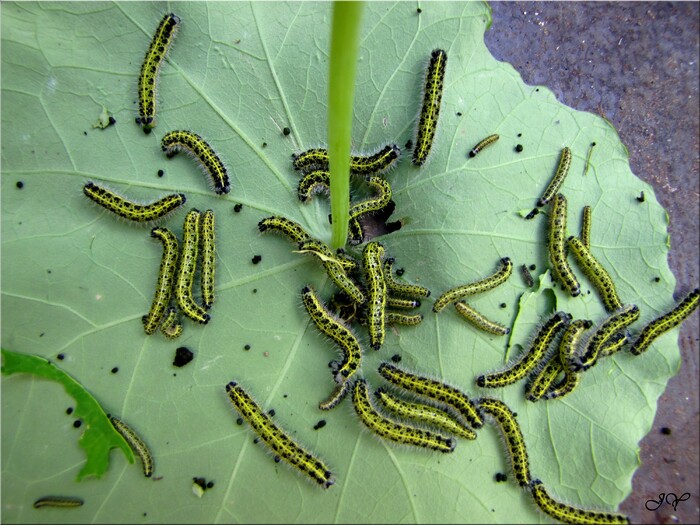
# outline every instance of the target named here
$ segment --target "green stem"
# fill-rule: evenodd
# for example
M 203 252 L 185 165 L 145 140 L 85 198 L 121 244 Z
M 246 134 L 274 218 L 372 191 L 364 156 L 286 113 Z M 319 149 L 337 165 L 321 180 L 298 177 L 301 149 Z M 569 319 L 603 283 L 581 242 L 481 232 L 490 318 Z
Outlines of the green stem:
M 349 167 L 356 66 L 359 52 L 359 32 L 363 3 L 340 1 L 334 3 L 331 38 L 328 109 L 328 134 L 331 198 L 332 234 L 331 244 L 334 249 L 345 245 L 348 233 L 349 209 Z

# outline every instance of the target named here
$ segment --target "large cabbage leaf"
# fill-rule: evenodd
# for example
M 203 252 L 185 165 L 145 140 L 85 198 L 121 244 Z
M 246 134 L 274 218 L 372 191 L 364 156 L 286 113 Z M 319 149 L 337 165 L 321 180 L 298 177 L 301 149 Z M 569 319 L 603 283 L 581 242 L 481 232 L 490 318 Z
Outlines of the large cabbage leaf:
M 364 431 L 347 402 L 327 414 L 316 408 L 332 387 L 326 364 L 337 352 L 317 333 L 298 304 L 301 287 L 312 283 L 327 298 L 333 289 L 315 260 L 292 253 L 293 246 L 281 237 L 260 235 L 256 226 L 261 217 L 285 215 L 328 241 L 328 202 L 322 198 L 302 207 L 294 194 L 299 175 L 291 169 L 290 154 L 325 142 L 330 3 L 12 3 L 2 2 L 2 347 L 54 359 L 59 352 L 66 355 L 61 365 L 109 410 L 130 422 L 150 445 L 156 461 L 156 479 L 145 479 L 139 468 L 115 453 L 108 473 L 99 480 L 74 481 L 85 460 L 78 446 L 79 433 L 64 412 L 71 400 L 56 385 L 26 375 L 2 378 L 2 454 L 3 520 L 17 522 L 155 521 L 160 522 L 251 521 L 536 522 L 544 519 L 514 482 L 496 483 L 493 476 L 509 468 L 497 430 L 487 425 L 473 442 L 460 441 L 453 455 L 444 455 L 390 445 Z M 534 474 L 566 502 L 613 509 L 629 494 L 640 440 L 651 427 L 657 399 L 680 364 L 674 336 L 664 337 L 640 358 L 621 353 L 588 371 L 576 393 L 561 401 L 525 403 L 521 383 L 493 392 L 478 391 L 473 378 L 515 356 L 541 318 L 557 308 L 599 322 L 606 314 L 586 279 L 582 297 L 571 300 L 550 283 L 544 237 L 546 217 L 523 220 L 554 171 L 563 145 L 571 148 L 575 157 L 563 190 L 569 200 L 569 232 L 578 233 L 582 205 L 593 206 L 592 250 L 611 273 L 625 302 L 639 304 L 644 321 L 670 306 L 675 281 L 667 265 L 667 217 L 650 188 L 631 173 L 626 149 L 607 120 L 562 106 L 547 88 L 525 85 L 511 66 L 495 61 L 482 42 L 491 17 L 487 4 L 427 2 L 418 13 L 414 3 L 368 3 L 364 16 L 353 128 L 354 149 L 369 152 L 390 141 L 402 145 L 412 137 L 420 102 L 423 70 L 432 48 L 445 48 L 449 57 L 439 129 L 430 164 L 417 170 L 406 156 L 389 176 L 402 229 L 380 238 L 410 280 L 430 287 L 435 297 L 445 290 L 493 272 L 501 256 L 536 267 L 537 287 L 529 289 L 517 273 L 503 286 L 474 299 L 473 306 L 514 329 L 504 339 L 475 332 L 450 309 L 435 315 L 426 300 L 422 325 L 390 330 L 383 348 L 366 356 L 362 372 L 373 387 L 380 385 L 376 364 L 398 353 L 406 367 L 449 381 L 473 395 L 496 395 L 518 412 Z M 187 194 L 187 207 L 216 210 L 218 238 L 217 297 L 208 326 L 187 322 L 179 342 L 144 334 L 140 319 L 150 305 L 162 249 L 146 228 L 128 225 L 89 203 L 80 190 L 90 179 L 147 202 L 173 190 Z M 245 426 L 238 426 L 223 386 L 233 379 L 241 383 L 299 440 L 330 463 L 338 483 L 321 491 L 265 453 Z M 161 17 L 174 8 L 183 25 L 160 76 L 158 126 L 147 137 L 135 123 L 137 78 L 144 52 Z M 229 165 L 232 193 L 217 198 L 187 156 L 165 159 L 158 140 L 173 129 L 190 129 L 206 137 Z M 87 502 L 79 510 L 32 510 L 33 500 L 48 493 L 79 495 Z M 175 349 L 183 344 L 195 351 L 195 361 L 180 370 L 171 365 Z M 500 142 L 471 160 L 466 152 L 491 132 L 500 134 Z M 191 491 L 194 475 L 216 483 L 200 500 Z M 181 234 L 182 211 L 163 224 Z M 103 128 L 110 114 L 117 124 Z M 644 189 L 646 203 L 634 199 Z

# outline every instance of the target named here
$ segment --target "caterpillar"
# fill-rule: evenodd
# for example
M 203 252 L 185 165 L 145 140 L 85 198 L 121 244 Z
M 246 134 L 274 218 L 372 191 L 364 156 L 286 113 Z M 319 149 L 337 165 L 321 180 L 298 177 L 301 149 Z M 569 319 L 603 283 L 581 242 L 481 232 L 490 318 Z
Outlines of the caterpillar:
M 568 147 L 564 147 L 562 150 L 559 163 L 555 174 L 537 203 L 537 207 L 542 207 L 549 203 L 558 192 L 568 172 L 571 162 L 572 156 L 571 151 Z
M 157 283 L 156 290 L 149 313 L 142 318 L 144 326 L 145 333 L 149 335 L 153 334 L 159 326 L 170 301 L 171 291 L 174 284 L 178 258 L 178 241 L 176 236 L 170 231 L 165 228 L 154 228 L 151 232 L 151 237 L 158 238 L 163 244 L 163 251 Z
M 322 303 L 314 291 L 307 285 L 302 290 L 302 301 L 307 312 L 318 329 L 343 349 L 343 359 L 334 371 L 336 382 L 340 383 L 345 381 L 357 371 L 361 363 L 362 352 L 359 342 L 350 329 L 337 319 Z
M 334 388 L 329 397 L 322 401 L 318 405 L 320 410 L 327 411 L 332 409 L 336 406 L 344 399 L 351 388 L 353 383 L 352 381 L 343 381 L 342 383 L 338 383 Z
M 349 208 L 349 216 L 351 220 L 356 219 L 366 214 L 378 212 L 387 206 L 392 196 L 391 186 L 387 180 L 379 176 L 370 176 L 367 181 L 368 185 L 374 189 L 376 193 L 375 197 L 370 198 L 360 201 Z
M 162 149 L 169 158 L 174 156 L 178 151 L 183 150 L 197 160 L 203 170 L 209 177 L 214 190 L 219 195 L 229 193 L 230 189 L 229 179 L 226 168 L 218 156 L 207 142 L 198 135 L 192 132 L 185 130 L 180 130 L 167 133 L 162 139 L 161 144 Z
M 388 296 L 387 299 L 386 306 L 389 307 L 405 309 L 410 309 L 417 308 L 421 306 L 421 302 L 419 300 L 409 299 L 398 297 Z
M 390 363 L 382 362 L 377 371 L 389 382 L 408 391 L 415 393 L 451 407 L 457 411 L 474 429 L 483 426 L 483 421 L 476 407 L 466 394 L 454 387 L 445 383 L 409 372 L 398 368 Z
M 357 379 L 353 385 L 352 398 L 354 408 L 362 423 L 368 428 L 380 436 L 395 442 L 405 444 L 422 447 L 446 453 L 453 451 L 456 444 L 454 439 L 445 437 L 439 434 L 390 420 L 377 411 L 370 399 L 368 386 L 364 379 Z
M 504 436 L 515 477 L 521 487 L 526 486 L 530 483 L 531 477 L 528 457 L 523 436 L 515 415 L 502 401 L 496 399 L 484 397 L 477 401 L 477 405 L 480 410 L 494 418 Z
M 478 386 L 488 388 L 496 388 L 505 386 L 516 382 L 528 375 L 536 366 L 540 361 L 556 336 L 564 327 L 568 325 L 570 316 L 565 313 L 560 311 L 551 316 L 537 331 L 530 348 L 519 357 L 515 362 L 505 369 L 501 371 L 479 376 L 476 381 Z
M 391 257 L 384 260 L 384 276 L 388 292 L 392 294 L 414 298 L 425 297 L 430 297 L 431 292 L 428 288 L 413 284 L 403 283 L 396 281 L 393 277 L 393 266 L 395 262 L 395 258 Z
M 143 468 L 143 472 L 146 477 L 151 477 L 154 470 L 154 463 L 152 455 L 143 440 L 125 423 L 114 416 L 110 416 L 110 420 L 113 426 L 122 437 L 123 437 L 134 453 L 138 455 L 142 463 Z
M 38 509 L 44 507 L 69 508 L 76 508 L 81 506 L 85 503 L 81 498 L 66 496 L 47 496 L 38 499 L 34 502 L 33 507 Z
M 408 315 L 403 314 L 395 312 L 386 312 L 386 324 L 392 325 L 393 324 L 398 324 L 408 326 L 413 326 L 419 324 L 424 318 L 422 314 Z
M 139 115 L 136 119 L 136 124 L 141 125 L 144 133 L 149 134 L 155 125 L 156 107 L 157 102 L 156 87 L 160 67 L 173 42 L 179 25 L 181 21 L 179 17 L 171 13 L 165 15 L 159 25 L 144 59 L 138 81 Z
M 366 244 L 363 253 L 363 267 L 368 288 L 368 314 L 370 346 L 375 350 L 379 350 L 385 339 L 385 311 L 387 299 L 387 294 L 386 285 L 383 274 L 382 257 L 384 253 L 384 247 L 379 243 L 373 241 Z
M 192 293 L 192 286 L 197 263 L 199 236 L 200 212 L 194 208 L 186 215 L 183 228 L 183 242 L 175 288 L 176 301 L 180 310 L 191 319 L 202 324 L 207 324 L 211 316 L 199 305 L 195 302 Z
M 351 156 L 350 163 L 350 172 L 357 175 L 368 175 L 385 172 L 395 166 L 400 156 L 401 152 L 400 148 L 395 144 L 388 144 L 376 153 L 366 156 Z M 327 149 L 319 148 L 315 148 L 303 152 L 295 156 L 293 162 L 294 169 L 307 173 L 314 170 L 318 170 L 329 171 L 329 155 Z
M 344 271 L 349 272 L 356 270 L 358 266 L 357 262 L 344 252 L 340 247 L 335 255 L 328 246 L 320 240 L 309 238 L 299 243 L 299 247 L 298 252 L 303 253 L 310 253 L 316 256 L 323 262 L 330 262 L 339 265 Z
M 556 353 L 547 357 L 543 364 L 539 366 L 539 370 L 534 377 L 529 383 L 527 387 L 525 396 L 528 401 L 535 402 L 542 398 L 548 391 L 562 371 L 562 366 L 558 356 Z
M 476 156 L 479 152 L 490 145 L 495 143 L 499 138 L 499 134 L 492 134 L 479 142 L 469 153 L 469 157 L 472 158 Z
M 171 213 L 181 206 L 185 204 L 187 197 L 183 194 L 171 194 L 151 203 L 145 205 L 132 202 L 126 199 L 114 192 L 98 185 L 90 181 L 85 184 L 83 190 L 84 194 L 94 202 L 114 213 L 128 220 L 144 223 L 158 220 Z
M 460 316 L 474 326 L 486 332 L 499 336 L 508 335 L 511 329 L 488 319 L 482 314 L 472 307 L 464 302 L 459 301 L 453 304 Z
M 644 327 L 639 335 L 632 345 L 630 350 L 633 355 L 639 355 L 647 350 L 652 342 L 659 336 L 683 322 L 698 306 L 700 297 L 700 289 L 697 288 L 686 296 L 674 309 L 652 321 Z
M 169 339 L 177 339 L 182 334 L 183 330 L 182 324 L 179 321 L 176 308 L 172 307 L 168 307 L 164 314 L 160 329 L 163 334 Z
M 581 241 L 586 248 L 590 251 L 590 239 L 591 225 L 592 211 L 591 206 L 584 206 L 582 212 L 582 221 L 580 237 Z
M 640 318 L 640 309 L 635 305 L 626 305 L 611 315 L 598 327 L 589 340 L 583 353 L 576 358 L 571 360 L 570 365 L 571 369 L 575 371 L 584 371 L 590 368 L 596 363 L 603 348 L 608 345 L 614 336 Z
M 449 433 L 470 440 L 476 439 L 476 433 L 456 420 L 451 414 L 446 411 L 434 406 L 417 403 L 408 402 L 392 394 L 384 388 L 380 388 L 375 391 L 375 397 L 391 412 L 400 417 L 413 420 L 436 427 Z
M 215 219 L 213 210 L 206 210 L 200 218 L 200 235 L 202 259 L 202 265 L 200 278 L 201 282 L 202 300 L 204 308 L 208 310 L 210 309 L 214 301 L 215 269 L 216 264 L 215 253 Z
M 565 396 L 572 392 L 579 382 L 580 378 L 580 374 L 573 370 L 571 365 L 572 361 L 576 355 L 577 348 L 585 331 L 589 330 L 593 325 L 592 321 L 577 319 L 570 323 L 565 330 L 561 340 L 557 354 L 554 355 L 559 361 L 561 367 L 565 374 L 564 379 L 555 385 L 547 392 L 541 396 L 545 399 L 554 399 Z
M 284 234 L 293 242 L 298 244 L 312 237 L 305 231 L 301 225 L 287 218 L 279 216 L 272 216 L 261 220 L 258 224 L 258 228 L 260 232 L 275 231 Z
M 300 181 L 297 190 L 297 194 L 300 201 L 305 202 L 311 199 L 313 194 L 321 192 L 328 193 L 330 192 L 330 172 L 326 170 L 314 170 L 305 175 Z
M 509 257 L 505 257 L 500 260 L 501 266 L 495 273 L 487 277 L 468 284 L 456 287 L 449 290 L 442 294 L 435 302 L 433 306 L 433 311 L 437 313 L 444 309 L 448 304 L 453 303 L 466 296 L 481 293 L 494 288 L 505 282 L 510 276 L 512 272 L 513 264 Z
M 605 309 L 609 312 L 613 312 L 622 307 L 622 303 L 617 292 L 615 285 L 610 276 L 597 259 L 595 258 L 582 240 L 574 236 L 570 236 L 567 241 L 568 246 L 584 273 L 594 285 L 604 303 Z
M 573 297 L 580 295 L 580 285 L 567 260 L 566 248 L 564 240 L 566 235 L 567 207 L 567 201 L 563 194 L 559 193 L 553 199 L 549 218 L 548 241 L 548 254 L 554 276 L 570 294 Z
M 542 511 L 562 523 L 583 524 L 621 525 L 630 523 L 628 517 L 621 514 L 582 509 L 565 504 L 554 499 L 547 492 L 540 479 L 536 479 L 531 482 L 529 487 L 535 502 Z
M 323 243 L 314 239 L 307 239 L 299 244 L 299 251 L 305 253 L 310 253 L 316 255 L 321 260 L 325 270 L 331 279 L 335 284 L 358 304 L 364 304 L 366 299 L 363 293 L 347 274 L 343 265 L 334 255 L 330 249 Z
M 236 381 L 231 381 L 226 386 L 227 395 L 239 413 L 249 424 L 258 435 L 273 452 L 275 462 L 284 461 L 315 481 L 324 488 L 332 486 L 335 482 L 329 469 L 323 461 L 306 451 L 283 430 L 274 423 L 268 414 L 264 412 L 248 393 Z
M 436 48 L 432 53 L 425 77 L 423 101 L 417 128 L 412 160 L 414 166 L 422 166 L 426 161 L 431 151 L 437 128 L 445 76 L 447 59 L 446 51 Z

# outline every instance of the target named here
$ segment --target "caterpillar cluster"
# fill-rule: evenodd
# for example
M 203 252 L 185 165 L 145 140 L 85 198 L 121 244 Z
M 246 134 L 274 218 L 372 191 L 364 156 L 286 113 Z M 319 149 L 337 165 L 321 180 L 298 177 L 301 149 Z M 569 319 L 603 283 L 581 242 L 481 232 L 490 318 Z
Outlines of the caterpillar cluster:
M 379 436 L 394 442 L 447 453 L 454 451 L 458 437 L 473 441 L 484 422 L 492 422 L 503 432 L 516 481 L 531 493 L 536 504 L 549 515 L 565 521 L 626 523 L 624 516 L 574 508 L 557 501 L 546 492 L 541 481 L 532 477 L 524 439 L 515 415 L 503 402 L 491 398 L 471 399 L 462 391 L 441 381 L 382 362 L 377 371 L 392 387 L 379 387 L 371 397 L 369 384 L 362 374 L 363 345 L 351 326 L 353 320 L 367 327 L 368 346 L 376 351 L 384 345 L 388 324 L 417 325 L 424 316 L 403 312 L 418 308 L 431 291 L 425 287 L 395 280 L 392 259 L 383 244 L 368 240 L 364 222 L 370 214 L 390 216 L 394 208 L 391 185 L 385 175 L 399 163 L 402 149 L 391 143 L 368 155 L 352 155 L 349 169 L 370 196 L 350 203 L 349 244 L 365 244 L 360 258 L 336 251 L 309 235 L 300 224 L 278 215 L 259 221 L 259 231 L 278 231 L 295 243 L 299 253 L 312 255 L 322 266 L 339 291 L 327 305 L 310 284 L 301 288 L 302 301 L 312 323 L 341 350 L 341 358 L 331 363 L 334 389 L 318 408 L 330 410 L 350 394 L 355 412 L 363 425 Z M 590 252 L 590 207 L 585 213 L 581 239 L 566 234 L 567 202 L 560 190 L 573 159 L 569 147 L 563 149 L 555 175 L 536 204 L 539 208 L 550 206 L 547 244 L 553 273 L 573 298 L 580 294 L 580 284 L 567 259 L 569 252 L 598 291 L 610 316 L 594 329 L 592 321 L 557 312 L 538 329 L 528 350 L 506 369 L 477 377 L 477 385 L 486 389 L 508 385 L 531 375 L 527 399 L 552 399 L 566 395 L 578 384 L 581 373 L 603 358 L 618 352 L 631 340 L 626 328 L 640 318 L 639 307 L 623 304 L 608 273 Z M 151 235 L 163 243 L 163 254 L 151 310 L 143 318 L 145 332 L 150 335 L 159 328 L 168 337 L 176 338 L 183 332 L 178 312 L 201 324 L 207 324 L 214 299 L 215 265 L 215 231 L 213 211 L 192 210 L 185 216 L 181 246 L 175 234 L 163 227 L 152 228 Z M 232 380 L 225 389 L 234 407 L 272 451 L 275 462 L 284 461 L 326 489 L 335 483 L 327 464 L 301 446 L 270 418 L 239 383 Z M 431 54 L 425 74 L 422 105 L 416 131 L 412 162 L 417 167 L 427 163 L 436 137 L 447 64 L 447 52 L 436 48 Z M 163 17 L 145 58 L 139 79 L 139 124 L 147 134 L 155 127 L 157 74 L 181 21 L 174 13 Z M 436 313 L 453 303 L 458 314 L 474 326 L 494 335 L 507 335 L 511 329 L 488 319 L 462 299 L 503 285 L 512 274 L 513 262 L 505 256 L 494 274 L 444 292 L 432 306 Z M 182 149 L 197 160 L 218 196 L 231 191 L 227 170 L 221 158 L 201 136 L 188 130 L 169 131 L 162 139 L 161 148 L 170 158 Z M 149 204 L 135 203 L 91 182 L 83 190 L 86 197 L 123 218 L 140 223 L 156 222 L 185 204 L 184 194 L 171 194 Z M 300 200 L 307 203 L 316 192 L 329 192 L 330 178 L 327 150 L 315 148 L 294 155 L 293 168 L 302 174 L 297 191 Z M 642 354 L 656 337 L 680 323 L 698 307 L 698 289 L 675 308 L 646 326 L 631 347 L 634 355 Z M 145 476 L 153 475 L 153 459 L 141 438 L 114 417 L 111 422 L 142 458 Z M 468 154 L 472 158 L 500 139 L 495 133 L 480 141 Z M 200 276 L 201 302 L 194 296 L 195 277 Z M 549 350 L 559 336 L 562 340 L 554 352 Z

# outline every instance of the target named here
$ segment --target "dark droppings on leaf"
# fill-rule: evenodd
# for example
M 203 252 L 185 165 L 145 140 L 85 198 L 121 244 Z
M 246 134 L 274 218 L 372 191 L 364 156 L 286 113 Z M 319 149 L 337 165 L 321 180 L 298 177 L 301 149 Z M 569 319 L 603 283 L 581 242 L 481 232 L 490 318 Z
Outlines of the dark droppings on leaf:
M 398 354 L 394 354 L 391 358 L 391 359 L 394 363 L 398 363 L 401 362 L 402 357 Z
M 74 410 L 73 407 L 68 407 L 66 410 L 66 414 L 68 415 L 72 414 Z
M 318 430 L 326 426 L 326 421 L 324 420 L 319 420 L 314 426 L 313 428 L 314 430 Z
M 262 260 L 262 256 L 260 255 L 255 255 L 252 259 L 252 263 L 254 264 L 258 264 Z
M 206 488 L 209 489 L 213 488 L 214 484 L 214 482 L 213 481 L 209 481 L 208 483 L 207 481 Z
M 529 268 L 531 271 L 535 271 L 536 270 L 536 266 L 535 264 L 531 264 L 529 267 Z
M 192 361 L 194 356 L 193 352 L 186 347 L 185 346 L 177 348 L 174 361 L 173 360 L 173 365 L 179 367 L 185 366 L 187 364 Z
M 252 291 L 252 293 L 255 293 L 253 294 L 257 293 L 258 289 L 257 291 L 257 288 L 254 288 Z
M 87 131 L 85 131 L 83 132 L 84 136 L 87 136 L 88 132 L 87 134 Z
M 16 186 L 18 189 L 22 189 L 24 186 L 24 185 L 23 181 L 18 181 L 16 182 Z
M 111 373 L 114 374 L 118 373 L 119 369 L 118 367 L 114 367 L 111 369 Z
M 495 476 L 496 483 L 497 482 L 503 482 L 507 481 L 507 475 L 503 473 L 497 473 Z
M 421 8 L 417 8 L 416 11 L 417 15 L 418 14 L 422 13 L 422 9 Z
M 398 268 L 396 271 L 396 275 L 399 276 L 400 276 L 404 275 L 405 271 L 405 269 L 403 268 Z
M 413 147 L 413 142 L 410 138 L 405 144 L 405 148 L 408 149 L 412 149 Z
M 283 129 L 283 135 L 288 136 L 291 132 L 290 128 L 286 127 L 284 128 Z
M 234 207 L 233 209 L 235 213 L 239 213 L 242 210 L 243 206 L 241 203 L 237 203 Z
M 515 152 L 519 153 L 523 151 L 524 148 L 523 148 L 522 144 L 517 144 L 515 148 Z
M 81 427 L 82 423 L 82 421 L 80 420 L 75 420 L 73 423 L 74 428 L 78 428 Z
M 116 119 L 113 116 L 110 116 L 108 122 L 107 126 L 111 126 L 117 123 Z
M 267 147 L 267 143 L 265 142 L 262 143 L 262 148 L 266 148 Z
M 250 344 L 246 344 L 245 346 L 244 344 L 244 350 L 248 351 L 249 350 L 251 349 L 251 345 Z
M 243 420 L 240 416 L 236 421 L 237 425 L 243 425 Z
M 654 282 L 659 283 L 661 280 L 661 278 L 657 276 L 657 277 L 654 278 Z
M 645 202 L 645 196 L 644 191 L 641 191 L 640 195 L 637 197 L 636 198 L 637 201 L 641 203 Z
M 462 113 L 460 112 L 458 112 L 457 111 L 456 116 L 461 117 L 462 115 Z
M 518 133 L 517 136 L 518 137 L 522 137 L 522 133 Z
M 501 303 L 500 306 L 500 308 L 506 308 L 507 306 L 507 304 L 505 303 Z
M 276 413 L 277 412 L 273 409 L 271 409 L 268 411 L 268 415 L 272 417 L 274 417 Z
M 64 360 L 65 356 L 63 353 L 59 353 L 57 356 L 57 359 L 60 360 Z
M 163 177 L 164 175 L 164 170 L 160 169 L 157 173 L 158 177 Z
M 672 431 L 669 427 L 663 427 L 660 429 L 660 433 L 664 435 L 671 435 Z

